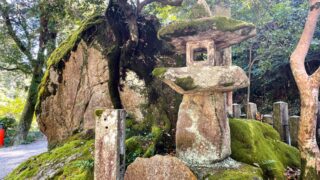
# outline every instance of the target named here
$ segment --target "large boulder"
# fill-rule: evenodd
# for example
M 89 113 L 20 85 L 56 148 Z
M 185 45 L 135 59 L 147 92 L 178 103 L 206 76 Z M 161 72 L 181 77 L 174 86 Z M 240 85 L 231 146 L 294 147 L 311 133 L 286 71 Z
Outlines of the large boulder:
M 129 165 L 125 174 L 125 180 L 196 180 L 197 178 L 192 172 L 182 161 L 175 157 L 169 156 L 163 156 L 157 155 L 151 158 L 138 158 L 130 165 Z
M 64 62 L 63 69 L 60 69 L 53 66 L 48 70 L 49 74 L 46 85 L 47 91 L 50 95 L 43 97 L 39 105 L 39 109 L 37 119 L 39 123 L 41 131 L 47 136 L 50 145 L 53 145 L 68 137 L 74 133 L 80 131 L 94 128 L 95 122 L 94 112 L 98 108 L 112 109 L 113 107 L 108 89 L 109 74 L 108 61 L 99 49 L 88 45 L 82 40 L 78 45 L 76 50 L 71 52 L 69 58 Z M 137 89 L 131 88 L 129 83 L 123 81 L 124 86 L 120 96 L 123 101 L 124 108 L 138 119 L 143 117 L 139 107 L 145 102 L 145 98 L 140 93 Z M 134 73 L 131 73 L 132 78 L 134 78 Z

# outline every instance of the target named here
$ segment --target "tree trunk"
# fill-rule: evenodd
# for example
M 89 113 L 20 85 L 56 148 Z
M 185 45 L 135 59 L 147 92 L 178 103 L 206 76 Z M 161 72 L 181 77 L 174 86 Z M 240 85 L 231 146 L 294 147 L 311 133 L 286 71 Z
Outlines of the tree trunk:
M 319 5 L 319 2 L 315 0 L 309 0 L 311 6 L 304 29 L 299 42 L 296 48 L 291 56 L 290 62 L 292 71 L 300 93 L 301 105 L 301 112 L 299 132 L 298 138 L 299 142 L 299 148 L 301 153 L 302 171 L 302 179 L 319 179 L 320 167 L 319 154 L 320 156 L 319 148 L 316 141 L 316 126 L 318 106 L 318 97 L 320 81 L 320 67 L 316 72 L 310 76 L 307 73 L 304 65 L 306 56 L 312 40 L 316 27 L 317 22 L 320 12 L 318 5 Z
M 44 6 L 40 6 L 41 15 L 40 18 L 40 28 L 39 45 L 39 49 L 37 54 L 37 58 L 33 63 L 32 61 L 33 70 L 31 83 L 29 88 L 25 106 L 20 119 L 18 127 L 18 132 L 15 138 L 14 144 L 17 145 L 27 140 L 27 136 L 31 126 L 34 114 L 35 108 L 36 103 L 38 95 L 38 87 L 40 83 L 43 76 L 43 69 L 45 62 L 47 58 L 52 52 L 54 50 L 56 37 L 56 31 L 53 25 L 51 29 L 48 25 L 49 21 L 49 16 L 44 8 Z M 45 50 L 47 50 L 46 56 L 45 54 Z M 55 21 L 50 22 L 55 24 Z
M 33 119 L 36 101 L 37 101 L 37 95 L 38 91 L 37 89 L 42 77 L 36 74 L 34 74 L 32 78 L 31 84 L 29 89 L 27 98 L 26 103 L 23 110 L 18 127 L 18 133 L 15 138 L 14 144 L 17 145 L 27 140 L 27 136 Z

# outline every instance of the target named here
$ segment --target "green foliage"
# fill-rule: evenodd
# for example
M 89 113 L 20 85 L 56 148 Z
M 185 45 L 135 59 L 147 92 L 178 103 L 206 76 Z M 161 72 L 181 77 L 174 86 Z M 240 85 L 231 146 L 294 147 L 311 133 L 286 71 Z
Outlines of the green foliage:
M 234 119 L 230 120 L 231 142 L 232 153 L 231 157 L 236 160 L 242 162 L 252 165 L 257 165 L 263 170 L 264 176 L 269 178 L 284 179 L 284 172 L 286 167 L 290 167 L 301 168 L 299 150 L 282 142 L 279 135 L 270 125 L 253 120 L 240 120 Z
M 27 136 L 26 140 L 25 140 L 20 144 L 29 144 L 37 140 L 38 139 L 43 137 L 42 133 L 37 129 L 36 130 L 30 131 Z
M 11 117 L 1 117 L 0 120 L 0 124 L 1 124 L 3 125 L 5 130 L 12 128 L 15 128 L 16 124 L 17 124 L 15 119 Z
M 289 0 L 284 1 L 252 2 L 247 1 L 248 5 L 241 3 L 231 3 L 233 17 L 256 24 L 257 30 L 257 36 L 239 45 L 233 47 L 233 62 L 244 69 L 248 70 L 248 61 L 250 57 L 250 49 L 252 59 L 256 61 L 253 66 L 252 70 L 251 89 L 251 101 L 257 103 L 263 113 L 269 113 L 272 109 L 272 103 L 281 100 L 289 103 L 290 110 L 290 114 L 299 114 L 299 107 L 298 90 L 295 84 L 291 71 L 289 63 L 289 58 L 299 39 L 303 28 L 308 10 L 307 1 L 298 3 L 294 3 Z M 318 40 L 313 41 L 315 44 L 309 53 L 306 66 L 308 73 L 314 71 L 319 65 L 313 56 L 317 53 L 320 47 L 316 45 Z M 238 102 L 245 98 L 246 94 L 244 89 L 235 95 Z M 316 34 L 320 32 L 318 27 Z
M 6 116 L 13 117 L 16 119 L 19 119 L 24 107 L 26 95 L 24 94 L 26 93 L 18 89 L 21 88 L 17 86 L 13 88 L 11 88 L 9 89 L 4 87 L 2 92 L 0 87 L 0 117 Z
M 16 129 L 17 123 L 15 119 L 11 117 L 0 117 L 0 124 L 3 125 L 3 126 L 5 130 L 5 146 L 11 146 L 13 143 L 14 138 L 16 134 Z
M 141 122 L 137 122 L 132 119 L 127 119 L 126 128 L 126 165 L 130 164 L 138 157 L 150 157 L 157 153 L 157 147 L 159 144 L 163 144 L 164 139 L 164 135 L 166 135 L 171 129 L 171 123 L 165 112 L 160 112 L 153 104 L 147 109 L 148 113 L 145 116 L 144 120 Z

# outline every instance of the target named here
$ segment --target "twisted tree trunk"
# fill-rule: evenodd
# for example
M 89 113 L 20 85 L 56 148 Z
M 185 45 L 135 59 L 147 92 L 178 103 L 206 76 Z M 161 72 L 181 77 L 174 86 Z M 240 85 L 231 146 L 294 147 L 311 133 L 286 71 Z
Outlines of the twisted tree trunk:
M 299 42 L 296 48 L 292 54 L 290 60 L 292 72 L 294 76 L 296 82 L 300 93 L 301 105 L 301 119 L 298 138 L 299 140 L 299 148 L 301 153 L 302 171 L 302 179 L 320 179 L 320 155 L 319 148 L 316 141 L 316 117 L 318 109 L 318 98 L 320 82 L 320 67 L 316 72 L 311 75 L 308 75 L 305 68 L 305 59 L 313 37 L 316 27 L 317 22 L 320 12 L 319 6 L 320 4 L 319 0 L 310 0 L 310 9 L 304 29 Z

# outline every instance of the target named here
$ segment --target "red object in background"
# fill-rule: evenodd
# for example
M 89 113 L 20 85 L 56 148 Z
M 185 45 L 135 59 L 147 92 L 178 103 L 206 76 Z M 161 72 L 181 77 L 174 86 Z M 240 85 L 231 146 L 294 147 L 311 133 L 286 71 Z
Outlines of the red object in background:
M 4 146 L 5 130 L 4 129 L 0 127 L 0 147 Z

